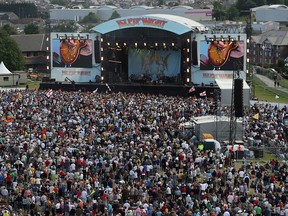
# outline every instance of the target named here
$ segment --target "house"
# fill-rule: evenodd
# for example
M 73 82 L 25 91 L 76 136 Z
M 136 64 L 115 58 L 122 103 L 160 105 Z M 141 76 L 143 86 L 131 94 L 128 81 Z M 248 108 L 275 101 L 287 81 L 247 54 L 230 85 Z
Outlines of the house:
M 256 62 L 262 65 L 267 64 L 276 64 L 279 58 L 286 59 L 288 56 L 288 28 L 280 28 L 282 29 L 268 31 L 256 36 L 252 36 L 251 38 L 250 49 L 251 57 L 250 61 L 252 62 Z
M 25 67 L 26 71 L 31 70 L 34 72 L 39 73 L 47 73 L 49 70 L 49 59 L 48 59 L 50 55 L 49 39 L 47 35 L 43 34 L 30 34 L 28 35 L 12 35 L 11 37 L 15 40 L 18 45 L 19 49 L 21 50 L 25 60 Z

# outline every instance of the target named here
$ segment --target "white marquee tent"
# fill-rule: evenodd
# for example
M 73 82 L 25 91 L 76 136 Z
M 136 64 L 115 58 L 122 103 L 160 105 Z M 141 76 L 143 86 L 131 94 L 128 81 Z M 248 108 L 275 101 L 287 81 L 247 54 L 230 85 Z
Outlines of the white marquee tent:
M 224 106 L 231 106 L 232 93 L 232 89 L 233 79 L 215 79 L 216 84 L 217 84 L 220 89 L 221 93 L 221 105 Z M 250 88 L 246 82 L 247 81 L 243 80 L 243 105 L 245 106 L 250 105 Z
M 19 77 L 20 77 L 18 73 L 13 73 L 7 69 L 7 68 L 3 62 L 3 60 L 0 65 L 0 86 L 11 86 L 18 85 L 19 81 Z

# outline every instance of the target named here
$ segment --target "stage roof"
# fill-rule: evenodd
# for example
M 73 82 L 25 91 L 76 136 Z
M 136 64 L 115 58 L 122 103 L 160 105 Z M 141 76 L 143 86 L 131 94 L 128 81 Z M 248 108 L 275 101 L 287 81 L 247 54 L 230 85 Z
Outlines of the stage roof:
M 148 28 L 153 28 L 160 29 L 172 32 L 178 35 L 181 35 L 190 32 L 200 32 L 205 31 L 205 26 L 197 22 L 190 19 L 178 16 L 165 14 L 148 14 L 150 15 L 124 17 L 111 20 L 94 27 L 93 30 L 99 33 L 104 34 L 114 31 L 119 30 L 126 28 L 133 28 L 137 27 Z

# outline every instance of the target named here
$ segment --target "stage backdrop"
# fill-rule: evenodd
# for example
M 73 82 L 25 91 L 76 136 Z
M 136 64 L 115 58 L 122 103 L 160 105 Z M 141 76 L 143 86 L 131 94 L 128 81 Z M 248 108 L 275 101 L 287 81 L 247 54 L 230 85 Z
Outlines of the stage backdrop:
M 136 49 L 129 49 L 128 56 L 128 74 L 129 78 L 131 75 L 135 78 L 139 78 L 142 76 L 150 77 L 153 80 L 158 80 L 164 77 L 175 77 L 180 73 L 181 55 L 181 51 L 167 50 L 158 50 Z

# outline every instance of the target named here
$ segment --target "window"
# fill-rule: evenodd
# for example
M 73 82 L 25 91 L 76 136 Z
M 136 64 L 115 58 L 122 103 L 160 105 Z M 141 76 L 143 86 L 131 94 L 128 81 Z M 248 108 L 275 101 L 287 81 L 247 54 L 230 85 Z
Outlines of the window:
M 9 77 L 3 77 L 3 81 L 9 81 Z

